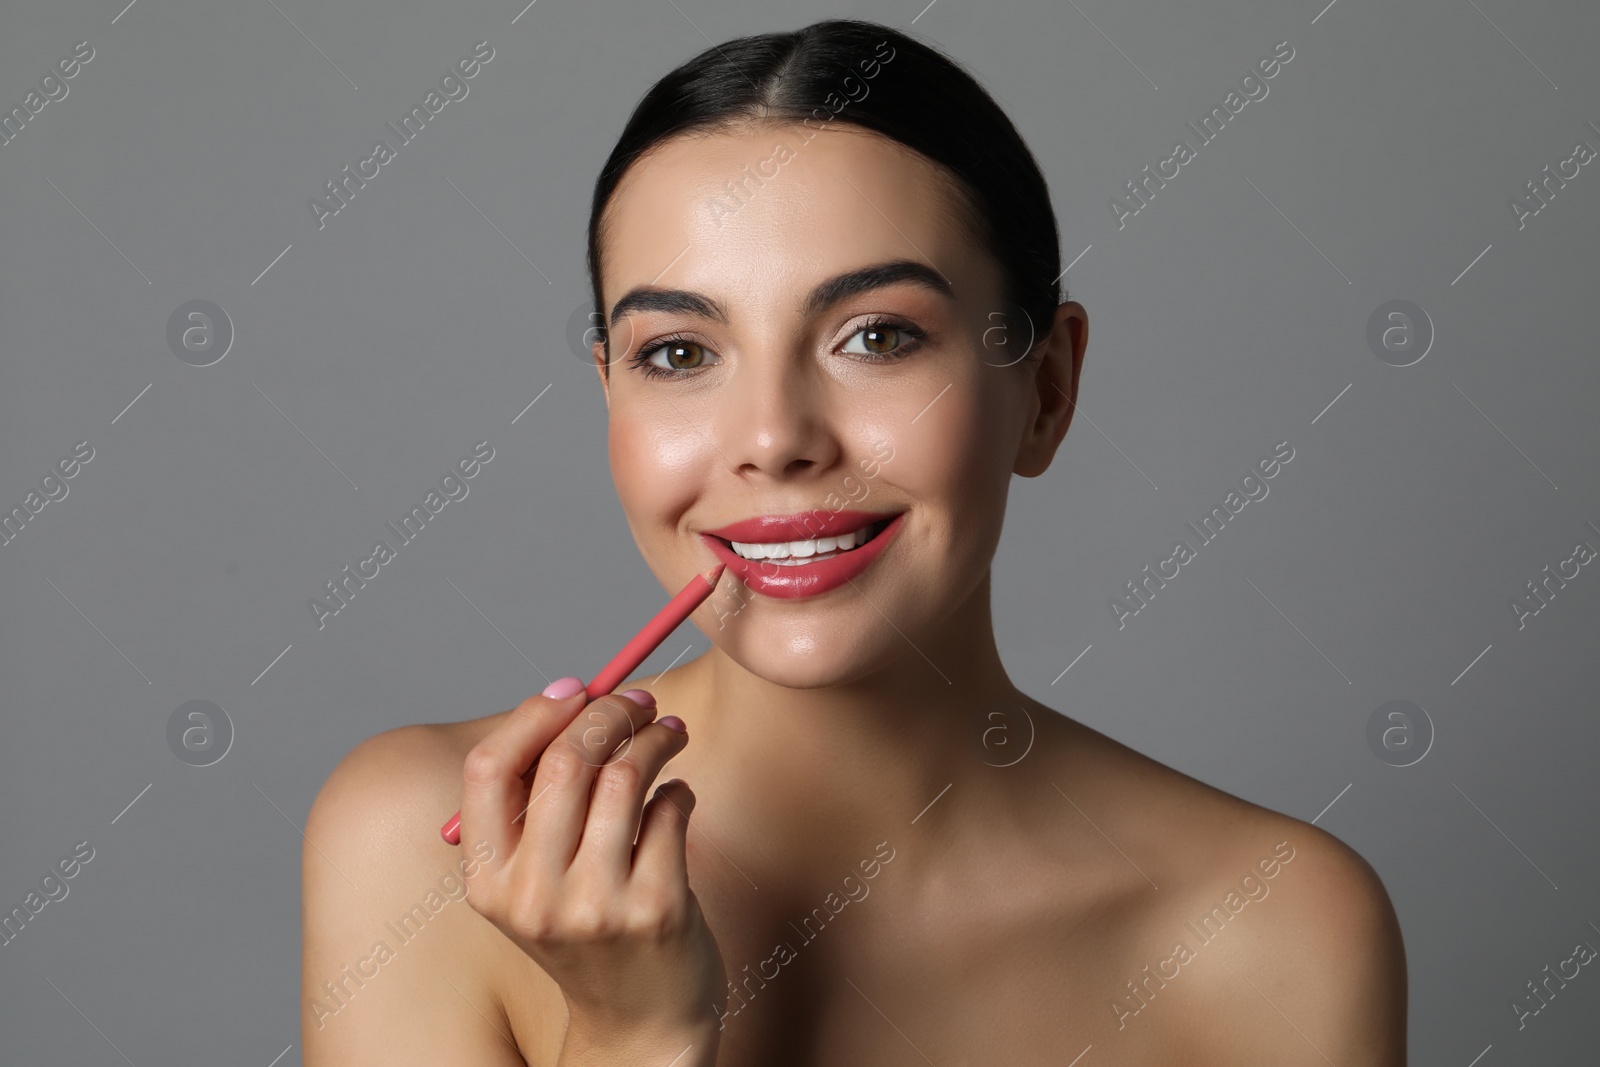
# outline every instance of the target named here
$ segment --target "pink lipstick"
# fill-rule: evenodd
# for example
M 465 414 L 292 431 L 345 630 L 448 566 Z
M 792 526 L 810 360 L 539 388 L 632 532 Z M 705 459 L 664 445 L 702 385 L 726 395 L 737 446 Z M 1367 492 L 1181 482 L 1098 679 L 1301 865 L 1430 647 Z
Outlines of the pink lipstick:
M 780 599 L 793 599 L 819 595 L 850 582 L 884 551 L 903 524 L 904 512 L 890 513 L 820 510 L 781 516 L 761 516 L 701 532 L 701 536 L 714 555 L 752 591 Z M 851 545 L 848 549 L 838 542 L 842 538 Z M 767 558 L 748 558 L 764 552 Z

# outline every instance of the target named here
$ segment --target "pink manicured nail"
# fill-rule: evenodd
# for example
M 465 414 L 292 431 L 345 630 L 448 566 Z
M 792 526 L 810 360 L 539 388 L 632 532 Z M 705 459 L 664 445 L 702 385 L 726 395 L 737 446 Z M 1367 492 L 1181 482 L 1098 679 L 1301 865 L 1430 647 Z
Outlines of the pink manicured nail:
M 628 698 L 648 709 L 656 706 L 656 700 L 650 692 L 640 689 L 630 689 L 619 694 Z
M 583 681 L 579 678 L 574 676 L 566 676 L 558 679 L 550 684 L 542 691 L 542 695 L 554 699 L 566 699 L 576 694 L 585 688 Z
M 658 719 L 657 722 L 681 734 L 686 734 L 686 725 L 679 717 L 672 715 L 667 715 Z

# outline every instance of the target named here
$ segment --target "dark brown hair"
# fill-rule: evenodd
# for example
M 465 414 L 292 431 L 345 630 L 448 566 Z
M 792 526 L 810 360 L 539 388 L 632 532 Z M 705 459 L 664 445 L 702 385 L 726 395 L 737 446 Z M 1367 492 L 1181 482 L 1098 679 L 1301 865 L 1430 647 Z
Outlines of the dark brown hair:
M 1060 286 L 1059 236 L 1048 189 L 1037 163 L 1008 117 L 968 71 L 941 52 L 890 27 L 863 20 L 830 19 L 797 30 L 741 37 L 706 49 L 656 81 L 632 113 L 595 183 L 588 233 L 588 260 L 596 322 L 604 322 L 599 257 L 605 209 L 628 167 L 656 145 L 675 135 L 745 122 L 845 122 L 881 134 L 922 154 L 953 176 L 972 226 L 1001 267 L 1006 301 L 1025 315 L 1034 345 L 1052 325 L 1056 306 L 1067 298 Z

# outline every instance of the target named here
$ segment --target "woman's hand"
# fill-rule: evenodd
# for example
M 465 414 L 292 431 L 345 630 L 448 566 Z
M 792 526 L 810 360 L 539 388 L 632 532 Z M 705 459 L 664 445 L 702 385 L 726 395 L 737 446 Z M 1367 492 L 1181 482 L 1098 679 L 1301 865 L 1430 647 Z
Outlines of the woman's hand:
M 469 903 L 535 960 L 561 986 L 570 1018 L 561 1062 L 577 1062 L 584 1050 L 611 1057 L 611 1062 L 668 1063 L 691 1043 L 698 1047 L 679 1064 L 714 1062 L 726 976 L 723 960 L 687 880 L 685 838 L 694 795 L 685 782 L 672 778 L 647 801 L 644 792 L 689 739 L 675 716 L 655 723 L 655 698 L 640 689 L 587 702 L 579 679 L 562 679 L 520 705 L 465 757 L 461 840 L 488 841 L 496 857 L 467 879 Z M 526 770 L 537 761 L 530 788 Z

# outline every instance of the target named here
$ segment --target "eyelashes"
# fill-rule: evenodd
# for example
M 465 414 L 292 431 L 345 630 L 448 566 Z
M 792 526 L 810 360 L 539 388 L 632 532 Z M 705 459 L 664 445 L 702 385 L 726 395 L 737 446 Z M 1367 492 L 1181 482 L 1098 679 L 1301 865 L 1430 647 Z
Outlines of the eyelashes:
M 686 335 L 675 334 L 660 340 L 641 350 L 628 360 L 630 367 L 638 370 L 647 378 L 668 378 L 681 377 L 700 368 L 664 368 L 656 365 L 650 361 L 656 353 L 675 347 L 691 347 L 704 349 L 705 347 Z
M 891 330 L 905 338 L 889 352 L 851 352 L 843 353 L 851 358 L 870 364 L 886 364 L 901 361 L 918 350 L 926 343 L 927 332 L 914 324 L 889 316 L 873 316 L 850 335 L 845 344 L 868 332 Z M 678 333 L 670 335 L 652 343 L 628 359 L 628 365 L 641 373 L 648 379 L 683 379 L 699 372 L 705 366 L 687 367 L 662 367 L 652 361 L 657 354 L 675 347 L 698 349 L 705 352 L 711 351 L 708 347 L 686 334 Z

